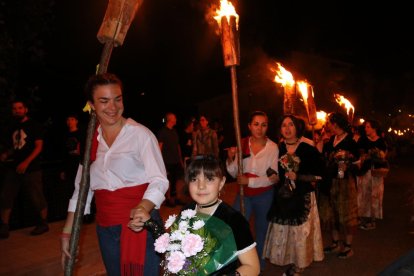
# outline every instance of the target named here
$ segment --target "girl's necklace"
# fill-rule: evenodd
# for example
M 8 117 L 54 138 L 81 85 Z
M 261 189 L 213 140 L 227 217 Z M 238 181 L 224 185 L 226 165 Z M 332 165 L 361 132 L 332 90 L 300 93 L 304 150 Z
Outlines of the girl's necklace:
M 198 205 L 197 204 L 198 208 L 202 209 L 211 207 L 215 205 L 219 202 L 219 200 L 217 197 L 216 201 L 210 204 L 206 205 Z

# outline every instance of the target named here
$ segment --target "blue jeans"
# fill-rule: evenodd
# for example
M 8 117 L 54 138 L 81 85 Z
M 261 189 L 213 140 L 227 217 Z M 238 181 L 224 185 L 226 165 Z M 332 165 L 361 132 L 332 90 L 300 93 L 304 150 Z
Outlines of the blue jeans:
M 274 188 L 261 194 L 254 196 L 244 196 L 245 216 L 248 221 L 249 221 L 252 214 L 254 215 L 254 221 L 255 237 L 257 245 L 257 250 L 260 260 L 261 270 L 263 270 L 265 265 L 265 261 L 262 257 L 265 239 L 268 227 L 267 214 L 271 206 L 273 198 L 273 194 Z M 238 194 L 232 207 L 240 212 L 240 197 Z
M 117 225 L 108 227 L 104 227 L 97 225 L 96 229 L 97 233 L 102 257 L 108 276 L 116 276 L 121 275 L 120 254 L 120 245 L 121 225 Z M 150 232 L 147 233 L 146 250 L 144 269 L 144 275 L 149 276 L 158 275 L 159 273 L 160 258 L 155 251 L 154 246 L 154 240 Z M 151 213 L 151 217 L 156 220 L 161 221 L 161 218 L 158 210 L 153 210 Z

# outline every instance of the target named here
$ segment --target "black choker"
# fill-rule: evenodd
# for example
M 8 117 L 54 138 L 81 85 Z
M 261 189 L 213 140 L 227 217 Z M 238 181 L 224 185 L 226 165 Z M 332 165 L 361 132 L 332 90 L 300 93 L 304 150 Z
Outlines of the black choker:
M 285 144 L 290 145 L 294 145 L 298 143 L 299 139 L 298 138 L 295 142 L 291 143 L 289 143 L 285 141 Z
M 219 200 L 218 198 L 215 202 L 207 205 L 198 205 L 198 206 L 200 209 L 207 208 L 211 207 L 215 205 L 219 202 Z

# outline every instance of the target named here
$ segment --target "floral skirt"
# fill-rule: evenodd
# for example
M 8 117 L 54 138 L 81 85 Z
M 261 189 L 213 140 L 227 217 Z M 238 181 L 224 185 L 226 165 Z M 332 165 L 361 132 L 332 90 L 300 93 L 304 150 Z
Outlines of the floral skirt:
M 371 175 L 370 169 L 365 175 L 358 177 L 357 185 L 358 189 L 358 217 L 364 217 L 382 219 L 383 217 L 383 209 L 382 205 L 383 201 L 384 185 L 384 177 L 375 177 Z
M 298 226 L 284 225 L 273 223 L 269 223 L 264 248 L 263 257 L 268 258 L 271 263 L 282 266 L 294 263 L 298 267 L 303 268 L 307 267 L 314 261 L 322 261 L 324 258 L 322 237 L 319 216 L 315 195 L 312 191 L 311 196 L 311 209 L 307 221 Z

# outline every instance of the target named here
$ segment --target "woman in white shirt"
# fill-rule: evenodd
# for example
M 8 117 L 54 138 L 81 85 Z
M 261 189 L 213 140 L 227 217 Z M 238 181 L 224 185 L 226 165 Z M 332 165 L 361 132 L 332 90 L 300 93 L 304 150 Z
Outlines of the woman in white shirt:
M 277 175 L 279 150 L 276 144 L 266 136 L 268 128 L 268 117 L 266 113 L 261 111 L 254 111 L 250 116 L 248 125 L 251 135 L 242 139 L 243 167 L 243 174 L 238 176 L 238 167 L 236 157 L 236 149 L 232 148 L 228 150 L 228 157 L 226 163 L 228 173 L 233 177 L 237 177 L 238 184 L 243 185 L 244 195 L 245 216 L 248 221 L 253 213 L 254 216 L 255 228 L 255 237 L 257 244 L 258 253 L 261 260 L 261 270 L 263 270 L 265 265 L 265 261 L 262 257 L 263 247 L 268 224 L 266 216 L 272 202 L 273 194 L 273 186 L 279 179 Z M 240 211 L 240 197 L 238 194 L 233 206 L 236 210 Z
M 102 256 L 108 275 L 158 275 L 159 260 L 154 250 L 152 235 L 147 235 L 142 218 L 149 213 L 156 219 L 160 218 L 158 209 L 164 200 L 168 185 L 165 168 L 156 137 L 149 129 L 131 119 L 122 116 L 124 110 L 122 94 L 122 82 L 113 74 L 106 73 L 93 76 L 89 79 L 85 89 L 88 97 L 88 103 L 96 113 L 99 124 L 96 137 L 93 142 L 91 160 L 95 159 L 90 168 L 90 184 L 85 213 L 89 213 L 92 196 L 95 196 L 96 210 L 97 232 Z M 75 191 L 69 203 L 68 214 L 62 236 L 62 266 L 70 256 L 68 249 L 70 234 L 72 228 L 76 206 L 78 200 L 79 186 L 82 170 L 80 165 L 75 182 Z

